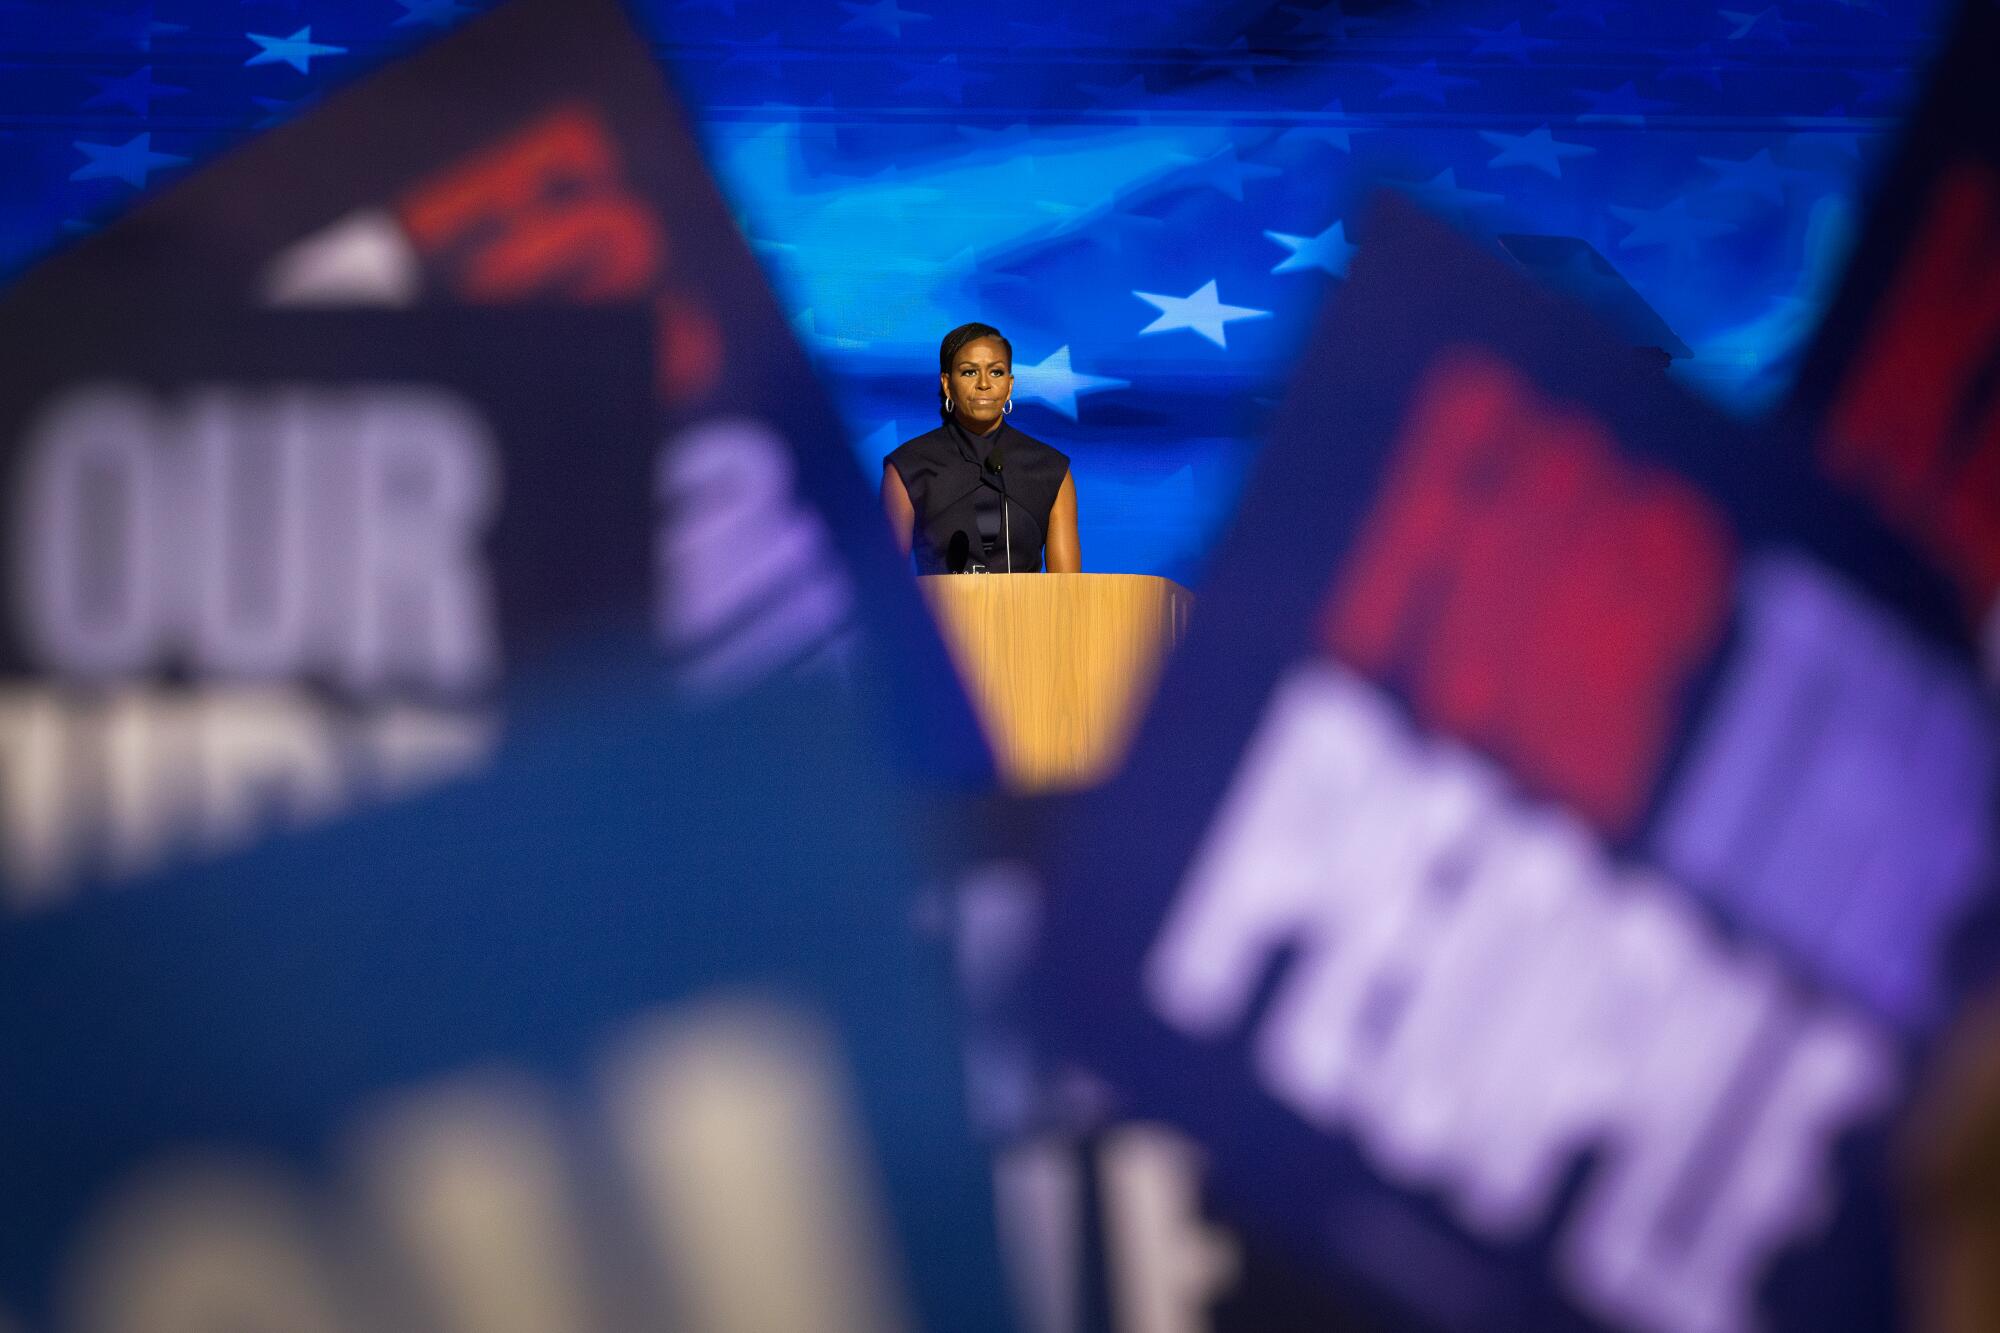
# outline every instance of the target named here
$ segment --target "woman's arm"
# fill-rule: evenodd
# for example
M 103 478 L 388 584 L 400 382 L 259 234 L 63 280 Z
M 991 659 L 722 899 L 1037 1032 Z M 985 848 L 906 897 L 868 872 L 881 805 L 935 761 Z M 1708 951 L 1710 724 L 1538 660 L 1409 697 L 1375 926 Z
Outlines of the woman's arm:
M 893 465 L 885 462 L 881 491 L 882 503 L 900 554 L 908 556 L 912 548 L 915 517 L 913 506 L 901 477 Z
M 1046 543 L 1047 570 L 1052 573 L 1074 573 L 1082 571 L 1077 524 L 1077 506 L 1075 490 L 1071 476 L 1066 473 L 1052 507 Z

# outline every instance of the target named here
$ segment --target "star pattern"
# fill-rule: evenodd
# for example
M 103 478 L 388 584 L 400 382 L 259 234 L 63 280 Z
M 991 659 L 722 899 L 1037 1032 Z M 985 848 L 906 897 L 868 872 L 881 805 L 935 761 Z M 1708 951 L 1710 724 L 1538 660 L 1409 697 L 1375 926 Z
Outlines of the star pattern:
M 1487 0 L 1156 7 L 1140 27 L 1115 7 L 1026 0 L 977 20 L 922 0 L 831 0 L 817 9 L 753 0 L 623 0 L 690 106 L 758 259 L 779 274 L 798 328 L 862 428 L 923 415 L 878 373 L 888 363 L 922 365 L 942 330 L 974 317 L 995 322 L 1022 348 L 1020 399 L 1058 426 L 1081 404 L 1087 431 L 1054 438 L 1094 480 L 1093 442 L 1142 458 L 1162 445 L 1126 408 L 1153 399 L 1159 365 L 1173 365 L 1176 423 L 1192 440 L 1239 438 L 1241 403 L 1282 397 L 1288 354 L 1354 255 L 1354 226 L 1371 188 L 1389 183 L 1476 237 L 1512 233 L 1587 237 L 1693 346 L 1725 339 L 1712 383 L 1770 394 L 1811 317 L 1770 318 L 1782 301 L 1823 301 L 1822 203 L 1848 209 L 1912 92 L 1945 1 L 1748 0 L 1688 8 L 1657 0 L 1547 0 L 1525 7 Z M 70 235 L 101 227 L 125 202 L 246 133 L 308 114 L 326 93 L 496 7 L 500 0 L 0 0 L 20 155 L 0 210 L 0 276 Z M 1154 562 L 1197 558 L 1208 521 L 1180 517 L 1182 537 L 1111 515 Z M 1179 459 L 1226 493 L 1245 454 L 1216 445 Z M 1135 557 L 1114 544 L 1092 546 L 1111 568 Z M 1270 336 L 1225 336 L 1240 320 L 1262 321 Z M 1228 379 L 1183 375 L 1195 353 Z
M 1244 199 L 1244 183 L 1250 180 L 1275 178 L 1282 174 L 1277 168 L 1240 159 L 1234 144 L 1227 145 L 1188 170 L 1183 179 L 1184 183 L 1209 185 L 1239 203 Z
M 838 26 L 842 32 L 862 32 L 873 31 L 898 40 L 902 38 L 903 24 L 930 21 L 931 15 L 901 8 L 897 0 L 871 0 L 867 3 L 859 3 L 854 0 L 840 0 L 840 8 L 852 16 Z
M 992 76 L 984 73 L 972 73 L 961 68 L 956 53 L 951 53 L 944 56 L 935 63 L 918 67 L 897 89 L 898 93 L 919 95 L 934 94 L 948 98 L 954 105 L 963 104 L 965 89 L 972 84 L 989 81 Z
M 1562 177 L 1561 162 L 1562 158 L 1594 155 L 1597 150 L 1591 146 L 1557 141 L 1548 126 L 1544 125 L 1526 135 L 1516 136 L 1493 131 L 1480 131 L 1480 137 L 1503 151 L 1488 160 L 1488 167 L 1520 166 L 1536 170 L 1556 179 Z
M 1267 230 L 1265 236 L 1290 250 L 1291 254 L 1271 270 L 1274 275 L 1317 268 L 1333 276 L 1343 277 L 1347 275 L 1349 263 L 1357 247 L 1346 240 L 1343 221 L 1337 221 L 1313 237 L 1296 236 Z
M 1307 139 L 1326 143 L 1345 153 L 1352 153 L 1352 135 L 1370 132 L 1368 128 L 1354 125 L 1341 100 L 1336 98 L 1330 101 L 1315 119 L 1287 132 L 1288 137 Z
M 1503 202 L 1504 196 L 1460 186 L 1457 180 L 1456 168 L 1447 168 L 1427 180 L 1398 182 L 1398 187 L 1433 210 L 1450 215 L 1463 214 L 1471 210 Z
M 1711 188 L 1718 191 L 1735 191 L 1752 195 L 1775 204 L 1784 202 L 1786 184 L 1805 178 L 1807 174 L 1781 166 L 1775 160 L 1770 149 L 1766 148 L 1741 161 L 1702 156 L 1697 160 L 1717 173 L 1718 178 Z
M 1204 55 L 1197 67 L 1200 71 L 1224 73 L 1247 86 L 1256 86 L 1256 69 L 1285 63 L 1280 60 L 1251 51 L 1247 37 L 1242 37 L 1211 54 Z
M 293 116 L 303 103 L 281 99 L 256 96 L 250 100 L 265 113 L 252 123 L 253 128 L 269 128 L 285 122 Z
M 1685 197 L 1677 197 L 1666 205 L 1650 210 L 1612 205 L 1608 211 L 1633 228 L 1618 243 L 1620 249 L 1662 247 L 1683 258 L 1692 257 L 1701 242 L 1737 230 L 1734 223 L 1717 219 L 1702 219 L 1691 214 Z
M 248 66 L 283 63 L 303 74 L 309 73 L 312 59 L 346 53 L 346 47 L 316 42 L 312 38 L 312 27 L 307 24 L 286 38 L 252 33 L 245 34 L 248 39 L 259 47 L 259 51 L 244 63 Z
M 1446 105 L 1446 93 L 1450 88 L 1473 86 L 1477 80 L 1441 73 L 1436 60 L 1429 60 L 1415 66 L 1379 66 L 1375 67 L 1390 81 L 1380 95 L 1382 100 L 1403 97 L 1419 98 L 1441 106 Z
M 1638 126 L 1645 124 L 1647 114 L 1673 109 L 1674 103 L 1642 97 L 1631 80 L 1611 90 L 1576 89 L 1576 95 L 1591 104 L 1590 111 L 1578 117 L 1581 122 L 1617 123 Z
M 1014 395 L 1017 401 L 1041 401 L 1072 421 L 1077 420 L 1077 398 L 1085 394 L 1129 386 L 1129 381 L 1113 377 L 1082 374 L 1072 369 L 1071 348 L 1066 343 L 1037 364 L 1023 365 L 1017 361 L 1014 367 Z
M 151 102 L 157 98 L 184 95 L 188 90 L 183 87 L 158 83 L 152 78 L 153 66 L 146 65 L 125 76 L 113 79 L 98 77 L 92 78 L 100 90 L 83 104 L 87 107 L 119 105 L 142 119 L 151 115 Z
M 149 54 L 152 50 L 155 37 L 175 35 L 187 31 L 185 24 L 159 21 L 154 17 L 155 11 L 151 4 L 142 4 L 135 10 L 124 12 L 95 13 L 91 16 L 94 29 L 102 39 L 120 45 L 129 45 Z
M 71 173 L 69 179 L 76 181 L 104 178 L 119 179 L 136 188 L 144 188 L 151 173 L 188 162 L 187 157 L 153 151 L 151 132 L 142 132 L 120 145 L 95 144 L 78 140 L 74 144 L 89 160 Z
M 1178 330 L 1191 330 L 1219 347 L 1227 347 L 1226 324 L 1235 321 L 1270 317 L 1270 311 L 1230 305 L 1220 301 L 1217 281 L 1212 279 L 1187 297 L 1175 297 L 1134 290 L 1133 295 L 1157 308 L 1160 312 L 1159 317 L 1139 331 L 1142 335 L 1162 333 Z
M 1845 76 L 1858 85 L 1856 104 L 1883 103 L 1895 102 L 1906 96 L 1908 91 L 1908 80 L 1900 71 L 1889 69 L 1856 69 L 1844 70 Z
M 1804 23 L 1785 19 L 1777 5 L 1771 5 L 1755 12 L 1722 10 L 1719 15 L 1731 26 L 1726 38 L 1731 41 L 1766 40 L 1785 47 L 1790 45 L 1790 29 L 1808 27 Z

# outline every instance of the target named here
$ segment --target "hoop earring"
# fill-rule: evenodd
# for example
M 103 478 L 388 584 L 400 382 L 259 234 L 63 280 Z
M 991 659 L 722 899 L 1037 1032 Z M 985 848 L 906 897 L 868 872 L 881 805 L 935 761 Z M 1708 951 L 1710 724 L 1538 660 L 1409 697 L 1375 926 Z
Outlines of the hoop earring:
M 1004 416 L 1010 413 L 1013 407 L 1013 403 L 1011 397 L 1003 404 L 1002 415 Z
M 949 415 L 955 411 L 954 401 L 947 395 L 944 400 L 945 413 Z

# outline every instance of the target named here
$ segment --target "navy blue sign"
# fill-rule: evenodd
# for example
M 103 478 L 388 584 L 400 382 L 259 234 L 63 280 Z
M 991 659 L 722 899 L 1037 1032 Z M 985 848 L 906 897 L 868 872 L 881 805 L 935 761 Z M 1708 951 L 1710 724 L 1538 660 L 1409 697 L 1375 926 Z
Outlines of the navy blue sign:
M 1705 411 L 1589 318 L 1541 299 L 1515 273 L 1404 204 L 1379 208 L 1349 288 L 1314 342 L 1236 528 L 1123 775 L 1076 811 L 1051 859 L 1041 1012 L 1051 1047 L 1108 1081 L 1114 1115 L 1171 1121 L 1206 1150 L 1218 1207 L 1309 1276 L 1353 1293 L 1392 1326 L 1477 1329 L 1641 1328 L 1681 1333 L 1889 1326 L 1896 1310 L 1880 1135 L 1911 1089 L 1913 1061 L 1964 996 L 1958 945 L 1992 883 L 1996 737 L 1944 574 L 1808 460 Z
M 830 690 L 794 687 L 783 701 L 683 722 L 631 687 L 565 705 L 482 776 L 349 823 L 0 930 L 0 1234 L 0 1322 L 11 1328 L 575 1329 L 653 1327 L 774 1330 L 993 1329 L 1010 1327 L 995 1260 L 990 1182 L 967 1128 L 942 942 L 917 937 L 910 811 Z

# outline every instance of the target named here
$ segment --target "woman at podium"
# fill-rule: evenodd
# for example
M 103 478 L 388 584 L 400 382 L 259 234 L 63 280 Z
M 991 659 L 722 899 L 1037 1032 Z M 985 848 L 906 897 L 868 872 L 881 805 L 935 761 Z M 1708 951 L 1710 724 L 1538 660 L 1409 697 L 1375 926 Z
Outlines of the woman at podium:
M 940 427 L 901 444 L 884 459 L 882 501 L 901 551 L 914 554 L 918 573 L 1011 572 L 1081 572 L 1075 492 L 1066 455 L 1010 426 L 1004 418 L 1012 409 L 1011 343 L 989 324 L 967 323 L 946 334 L 940 347 Z

